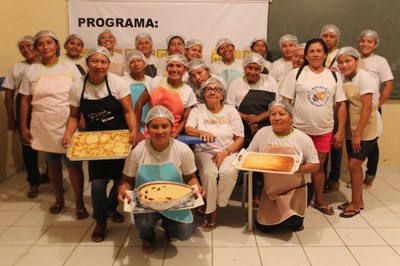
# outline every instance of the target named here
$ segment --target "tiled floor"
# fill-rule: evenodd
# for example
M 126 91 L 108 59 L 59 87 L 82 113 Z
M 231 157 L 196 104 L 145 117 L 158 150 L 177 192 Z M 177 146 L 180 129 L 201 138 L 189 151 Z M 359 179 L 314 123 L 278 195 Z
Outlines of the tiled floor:
M 130 214 L 125 213 L 126 222 L 122 224 L 109 223 L 108 235 L 103 243 L 91 243 L 90 235 L 94 225 L 92 218 L 81 221 L 75 220 L 71 189 L 66 179 L 66 196 L 68 207 L 61 215 L 50 215 L 47 210 L 53 202 L 53 196 L 48 183 L 40 187 L 40 197 L 32 200 L 26 197 L 27 186 L 24 172 L 0 183 L 0 265 L 145 265 L 189 265 L 193 266 L 214 265 L 247 265 L 400 265 L 400 176 L 398 168 L 382 168 L 372 188 L 364 190 L 365 210 L 359 215 L 351 219 L 340 218 L 338 210 L 334 216 L 326 216 L 310 207 L 307 211 L 304 231 L 295 233 L 287 232 L 277 232 L 266 235 L 258 232 L 248 232 L 246 228 L 247 221 L 246 209 L 240 207 L 240 198 L 241 188 L 237 187 L 228 207 L 220 211 L 217 229 L 208 233 L 197 230 L 192 239 L 184 242 L 167 243 L 160 228 L 158 236 L 158 250 L 150 255 L 142 253 L 137 229 L 131 224 Z M 343 181 L 341 191 L 325 195 L 327 200 L 335 207 L 351 194 Z M 90 188 L 88 184 L 85 189 L 85 200 L 90 213 Z M 343 180 L 348 180 L 348 176 L 344 175 Z

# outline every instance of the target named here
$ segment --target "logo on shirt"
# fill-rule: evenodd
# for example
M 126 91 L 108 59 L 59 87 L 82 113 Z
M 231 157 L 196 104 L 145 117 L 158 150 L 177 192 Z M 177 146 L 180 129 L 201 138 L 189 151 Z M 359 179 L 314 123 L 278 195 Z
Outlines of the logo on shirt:
M 212 125 L 227 124 L 229 123 L 229 119 L 227 118 L 218 118 L 220 119 L 212 118 L 214 119 L 205 118 L 203 122 L 206 125 Z
M 315 86 L 317 87 L 313 87 L 309 93 L 308 91 L 308 99 L 311 104 L 318 107 L 325 106 L 325 105 L 329 99 L 328 89 L 322 86 Z

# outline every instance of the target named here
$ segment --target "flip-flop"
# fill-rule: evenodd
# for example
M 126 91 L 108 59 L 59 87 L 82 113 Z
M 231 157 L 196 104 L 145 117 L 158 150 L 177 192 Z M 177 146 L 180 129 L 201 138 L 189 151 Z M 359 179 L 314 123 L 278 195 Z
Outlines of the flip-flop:
M 54 204 L 49 208 L 49 212 L 52 214 L 58 214 L 63 210 L 64 206 L 64 204 L 54 203 L 56 204 Z
M 204 232 L 208 232 L 212 231 L 215 228 L 216 222 L 217 221 L 209 222 L 206 220 L 205 221 L 201 226 L 201 230 Z
M 360 210 L 347 210 L 347 209 L 343 211 L 339 214 L 340 217 L 345 218 L 351 218 L 360 213 Z M 350 213 L 351 214 L 346 214 L 346 213 Z
M 338 209 L 341 210 L 345 210 L 350 204 L 350 202 L 346 202 L 338 206 Z M 364 207 L 360 207 L 360 210 L 364 210 Z
M 335 212 L 334 211 L 333 207 L 329 205 L 321 205 L 321 206 L 314 203 L 314 208 L 315 208 L 321 212 L 328 215 L 334 215 Z
M 77 220 L 82 220 L 88 217 L 89 215 L 89 214 L 85 208 L 81 210 L 77 210 L 76 212 L 76 216 Z
M 31 186 L 27 193 L 27 197 L 30 198 L 35 198 L 37 197 L 39 193 L 38 188 L 38 186 Z

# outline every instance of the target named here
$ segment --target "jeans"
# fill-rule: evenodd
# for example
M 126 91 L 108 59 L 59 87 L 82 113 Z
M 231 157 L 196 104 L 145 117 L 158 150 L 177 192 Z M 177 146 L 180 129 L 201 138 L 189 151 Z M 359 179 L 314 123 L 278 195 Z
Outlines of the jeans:
M 155 230 L 158 220 L 162 219 L 162 227 L 165 231 L 166 236 L 171 238 L 175 238 L 182 241 L 187 240 L 191 237 L 194 232 L 196 226 L 194 222 L 190 223 L 184 223 L 175 221 L 168 218 L 158 212 L 153 213 L 135 214 L 134 217 L 135 224 L 140 232 L 141 239 L 151 242 L 155 240 L 156 235 Z
M 106 226 L 108 217 L 107 212 L 110 211 L 115 211 L 118 205 L 117 194 L 118 196 L 118 186 L 119 180 L 113 180 L 113 185 L 107 197 L 107 186 L 110 180 L 106 179 L 93 179 L 91 182 L 91 194 L 93 209 L 93 218 L 95 219 L 98 226 Z

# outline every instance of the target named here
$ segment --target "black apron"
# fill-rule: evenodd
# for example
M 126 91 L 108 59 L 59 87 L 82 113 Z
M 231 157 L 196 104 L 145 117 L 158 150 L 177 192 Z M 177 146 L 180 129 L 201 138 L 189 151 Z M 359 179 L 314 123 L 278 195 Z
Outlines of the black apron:
M 85 78 L 80 100 L 80 110 L 86 122 L 86 131 L 94 131 L 117 130 L 126 129 L 128 128 L 125 120 L 121 104 L 111 93 L 108 82 L 107 75 L 105 78 L 105 82 L 109 96 L 95 100 L 84 99 L 83 97 L 89 75 L 88 73 Z M 95 160 L 89 161 L 89 174 L 90 180 L 97 179 L 112 179 L 117 180 L 121 178 L 125 159 L 117 159 L 115 160 Z
M 145 75 L 149 76 L 153 78 L 157 75 L 157 71 L 156 67 L 152 64 L 150 65 L 146 65 L 145 70 Z
M 258 115 L 264 112 L 268 111 L 268 106 L 271 102 L 275 100 L 277 93 L 260 90 L 256 90 L 250 89 L 242 101 L 238 109 L 238 111 L 244 114 L 249 114 Z M 242 148 L 247 148 L 254 136 L 253 135 L 249 126 L 248 126 L 246 121 L 243 121 L 244 126 L 245 140 L 244 147 Z M 258 123 L 259 128 L 261 128 L 270 125 L 269 119 L 264 120 Z

